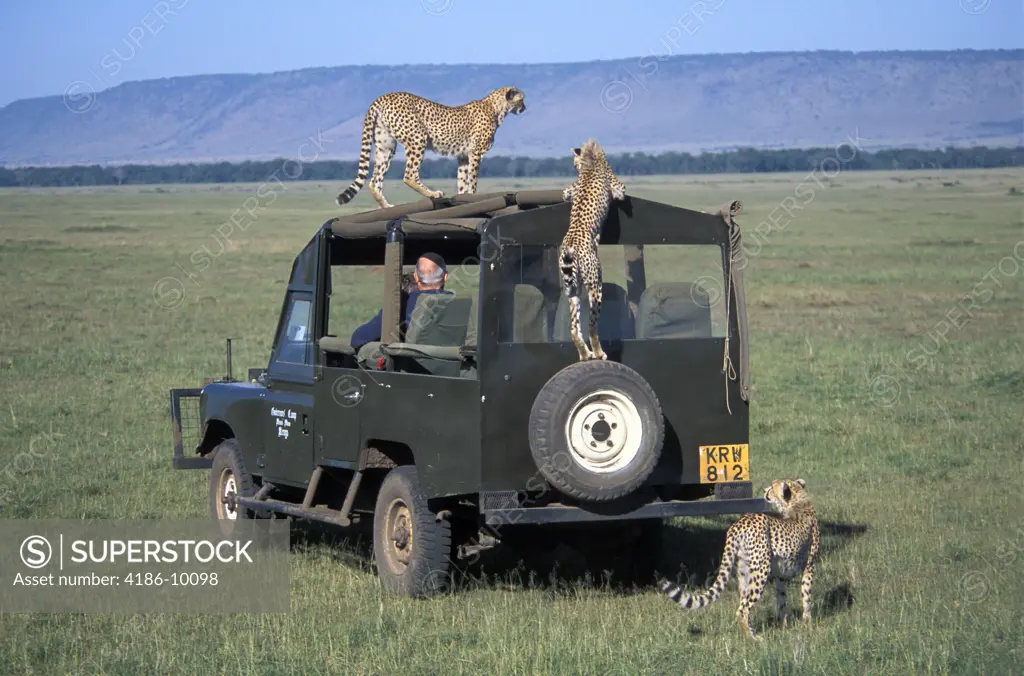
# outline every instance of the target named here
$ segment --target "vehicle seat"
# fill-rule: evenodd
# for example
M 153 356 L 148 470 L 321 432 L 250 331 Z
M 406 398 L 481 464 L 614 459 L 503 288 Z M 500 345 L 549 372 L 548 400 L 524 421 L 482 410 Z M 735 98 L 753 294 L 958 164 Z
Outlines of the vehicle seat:
M 629 306 L 625 289 L 615 283 L 603 283 L 602 288 L 602 304 L 599 319 L 599 336 L 601 340 L 621 340 L 634 338 L 634 327 L 633 316 Z M 570 330 L 569 299 L 564 292 L 560 295 L 555 315 L 553 339 L 558 342 L 572 341 Z M 581 299 L 581 328 L 585 341 L 589 342 L 589 301 L 585 291 Z
M 378 366 L 378 360 L 383 356 L 380 351 L 381 341 L 373 341 L 362 346 L 356 353 L 356 362 L 363 368 L 369 370 L 376 370 Z
M 540 289 L 530 284 L 515 284 L 513 291 L 513 298 L 512 341 L 518 343 L 542 343 L 548 341 L 548 331 L 547 310 L 544 296 Z
M 475 291 L 473 295 L 468 296 L 469 304 L 469 309 L 467 317 L 467 325 L 465 334 L 463 340 L 463 345 L 472 347 L 476 347 L 477 343 L 478 308 L 477 297 Z
M 430 294 L 419 296 L 413 309 L 407 329 L 404 343 L 411 344 L 446 346 L 463 346 L 466 340 L 472 303 L 472 297 L 459 297 L 454 294 Z M 460 376 L 460 362 L 440 359 L 403 357 L 395 359 L 396 369 L 431 373 L 435 375 Z M 400 368 L 412 361 L 418 368 Z
M 706 292 L 692 283 L 680 282 L 672 282 L 653 285 L 644 290 L 639 300 L 636 321 L 636 334 L 638 339 L 693 338 L 709 338 L 713 336 L 710 303 Z

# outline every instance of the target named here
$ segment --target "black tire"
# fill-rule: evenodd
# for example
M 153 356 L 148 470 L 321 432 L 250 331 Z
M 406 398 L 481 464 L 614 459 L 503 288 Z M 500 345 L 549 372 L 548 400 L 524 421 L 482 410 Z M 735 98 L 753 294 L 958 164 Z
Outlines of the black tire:
M 603 360 L 589 360 L 574 363 L 555 374 L 540 390 L 531 410 L 529 440 L 532 455 L 540 472 L 551 485 L 569 496 L 588 501 L 610 501 L 632 493 L 650 476 L 659 460 L 664 439 L 664 421 L 660 404 L 652 388 L 637 372 L 621 363 Z M 617 446 L 624 452 L 605 468 L 598 468 L 599 462 L 584 466 L 579 447 L 584 441 L 599 451 L 615 452 Z M 630 427 L 639 431 L 640 439 L 635 450 L 624 451 L 628 446 Z M 570 426 L 580 443 L 570 447 L 569 434 Z M 579 409 L 588 396 L 598 396 L 598 400 Z M 608 412 L 612 423 L 606 422 L 602 407 Z M 606 402 L 615 402 L 615 406 L 606 406 Z
M 212 520 L 220 522 L 223 533 L 230 534 L 234 519 L 252 519 L 256 517 L 252 511 L 244 508 L 237 508 L 233 513 L 235 518 L 231 517 L 232 512 L 222 500 L 229 491 L 244 497 L 251 497 L 256 491 L 253 479 L 247 470 L 236 440 L 232 438 L 222 441 L 214 451 L 214 457 L 210 474 L 209 503 Z
M 450 579 L 452 544 L 451 523 L 444 519 L 437 521 L 418 485 L 417 472 L 415 466 L 402 466 L 393 469 L 386 475 L 377 496 L 373 525 L 374 558 L 378 575 L 385 589 L 395 594 L 413 597 L 424 597 L 442 593 L 450 589 Z

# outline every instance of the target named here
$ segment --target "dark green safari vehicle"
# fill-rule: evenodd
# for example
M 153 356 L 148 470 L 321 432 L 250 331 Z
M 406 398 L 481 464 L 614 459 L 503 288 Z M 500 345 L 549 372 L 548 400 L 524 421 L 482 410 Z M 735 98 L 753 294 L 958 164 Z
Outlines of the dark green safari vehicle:
M 170 392 L 175 469 L 211 469 L 209 500 L 213 519 L 301 518 L 345 526 L 371 519 L 377 572 L 387 590 L 421 596 L 445 589 L 459 561 L 523 533 L 554 535 L 589 532 L 588 539 L 654 559 L 664 518 L 767 511 L 767 502 L 752 495 L 749 451 L 747 342 L 736 201 L 711 214 L 633 197 L 614 203 L 599 238 L 604 283 L 599 333 L 608 361 L 580 361 L 569 334 L 568 301 L 560 289 L 557 253 L 571 211 L 558 189 L 458 196 L 417 202 L 333 219 L 323 224 L 293 263 L 269 362 L 238 382 L 229 375 L 198 388 Z M 408 327 L 401 327 L 403 271 L 430 250 L 447 260 L 449 294 L 420 296 Z M 370 306 L 382 308 L 385 341 L 352 350 L 351 319 Z M 336 325 L 359 287 L 359 308 L 342 331 Z M 624 548 L 623 537 L 643 539 Z

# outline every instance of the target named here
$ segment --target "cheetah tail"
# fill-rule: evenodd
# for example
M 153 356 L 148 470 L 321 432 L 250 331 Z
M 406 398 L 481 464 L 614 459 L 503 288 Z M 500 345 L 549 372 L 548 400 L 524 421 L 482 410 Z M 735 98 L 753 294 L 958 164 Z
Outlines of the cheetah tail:
M 369 174 L 370 162 L 370 154 L 375 124 L 378 114 L 376 108 L 371 106 L 364 118 L 358 167 L 357 176 L 348 188 L 337 196 L 337 204 L 342 205 L 352 200 L 364 185 Z
M 735 562 L 735 553 L 731 548 L 727 548 L 724 555 L 715 580 L 711 587 L 705 593 L 696 595 L 689 594 L 680 587 L 667 580 L 661 580 L 661 591 L 666 594 L 670 600 L 677 602 L 682 609 L 698 609 L 704 607 L 717 600 L 720 595 L 724 590 Z
M 566 246 L 561 253 L 560 270 L 566 286 L 570 285 L 574 278 L 575 274 L 574 268 L 575 264 L 575 248 L 572 246 Z

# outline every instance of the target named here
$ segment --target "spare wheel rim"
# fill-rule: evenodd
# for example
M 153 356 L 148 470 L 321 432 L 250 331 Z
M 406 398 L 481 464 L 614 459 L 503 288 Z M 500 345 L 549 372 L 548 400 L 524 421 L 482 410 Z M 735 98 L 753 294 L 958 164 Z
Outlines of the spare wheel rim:
M 606 389 L 592 392 L 578 400 L 573 406 L 566 419 L 565 432 L 570 455 L 574 462 L 590 472 L 601 474 L 616 472 L 630 465 L 639 454 L 643 440 L 643 424 L 638 409 L 622 392 Z

